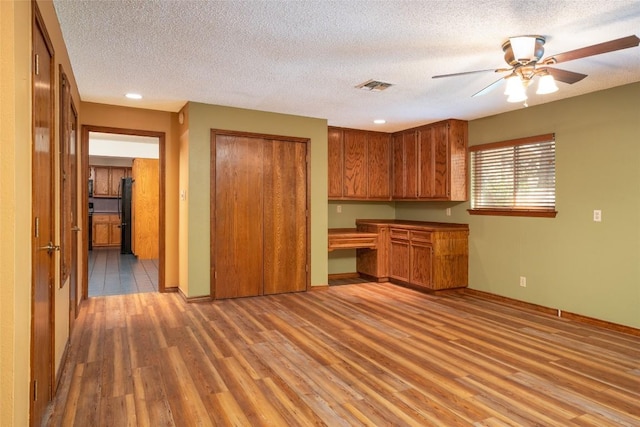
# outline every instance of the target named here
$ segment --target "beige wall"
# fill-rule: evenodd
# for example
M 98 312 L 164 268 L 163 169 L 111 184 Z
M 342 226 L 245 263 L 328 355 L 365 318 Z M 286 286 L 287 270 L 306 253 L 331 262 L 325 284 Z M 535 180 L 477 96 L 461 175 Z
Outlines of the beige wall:
M 31 283 L 31 149 L 32 143 L 31 124 L 31 53 L 32 3 L 27 1 L 15 2 L 1 1 L 0 6 L 1 92 L 2 96 L 0 111 L 0 208 L 1 212 L 0 233 L 0 293 L 0 372 L 0 425 L 28 425 L 29 408 Z M 53 77 L 55 92 L 55 106 L 54 153 L 59 151 L 59 122 L 58 118 L 60 65 L 62 66 L 71 84 L 71 93 L 75 106 L 79 107 L 79 96 L 52 2 L 38 1 L 38 5 L 55 53 L 55 68 Z M 60 284 L 57 267 L 54 285 L 54 368 L 58 372 L 68 337 L 69 283 Z M 59 198 L 55 197 L 55 223 L 59 224 Z M 59 194 L 59 168 L 56 162 L 56 193 Z
M 219 129 L 310 138 L 311 173 L 311 285 L 324 285 L 327 281 L 327 120 L 196 103 L 189 104 L 189 174 L 188 179 L 189 187 L 187 192 L 188 218 L 180 218 L 188 221 L 188 283 L 186 287 L 188 297 L 196 297 L 210 294 L 210 154 L 211 129 Z
M 178 122 L 176 113 L 101 104 L 81 102 L 81 125 L 88 125 L 159 132 L 165 132 L 165 272 L 165 287 L 177 287 L 179 279 L 178 274 L 178 209 L 179 195 L 178 190 L 179 168 L 179 158 L 180 152 Z
M 468 204 L 396 203 L 396 217 L 401 218 L 470 223 L 470 287 L 500 295 L 633 327 L 640 327 L 640 82 L 629 85 L 472 121 L 469 125 L 470 145 L 554 132 L 556 136 L 557 200 L 558 215 L 555 219 L 482 216 L 472 216 L 467 213 Z M 602 209 L 602 223 L 592 221 L 593 209 Z M 527 288 L 519 287 L 519 276 L 527 276 Z M 452 207 L 452 217 L 445 217 L 445 207 Z

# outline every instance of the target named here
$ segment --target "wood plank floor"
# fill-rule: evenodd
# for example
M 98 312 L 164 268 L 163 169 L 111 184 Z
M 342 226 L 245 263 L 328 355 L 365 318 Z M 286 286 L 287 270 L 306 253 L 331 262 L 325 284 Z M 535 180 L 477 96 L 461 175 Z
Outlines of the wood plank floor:
M 640 341 L 637 337 L 510 307 L 466 294 L 427 295 L 386 283 L 336 286 L 323 291 L 188 304 L 177 294 L 151 293 L 91 298 L 83 307 L 72 337 L 69 359 L 47 425 L 64 426 L 322 426 L 422 426 L 426 425 L 449 426 L 640 426 Z

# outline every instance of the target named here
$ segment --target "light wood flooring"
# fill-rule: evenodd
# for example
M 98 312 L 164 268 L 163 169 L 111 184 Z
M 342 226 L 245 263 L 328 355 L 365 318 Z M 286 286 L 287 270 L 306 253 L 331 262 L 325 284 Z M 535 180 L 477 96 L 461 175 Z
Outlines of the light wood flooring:
M 357 425 L 380 426 L 640 426 L 640 338 L 512 307 L 462 293 L 428 295 L 394 285 L 373 283 L 338 286 L 321 291 L 188 304 L 177 294 L 150 293 L 92 298 L 84 304 L 71 340 L 68 361 L 48 425 L 59 426 L 199 426 L 218 425 L 241 426 L 348 426 Z

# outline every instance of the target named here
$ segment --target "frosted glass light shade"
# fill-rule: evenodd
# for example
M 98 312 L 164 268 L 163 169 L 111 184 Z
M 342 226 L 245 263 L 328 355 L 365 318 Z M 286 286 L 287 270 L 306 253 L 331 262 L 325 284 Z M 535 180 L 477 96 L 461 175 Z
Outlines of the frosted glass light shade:
M 509 39 L 514 57 L 517 61 L 525 63 L 530 60 L 535 58 L 535 46 L 536 38 L 529 36 L 522 36 L 520 37 L 513 37 Z
M 545 94 L 549 94 L 557 91 L 558 88 L 552 75 L 546 74 L 539 78 L 536 94 L 542 95 Z
M 506 86 L 504 94 L 507 95 L 511 95 L 515 93 L 518 93 L 523 91 L 523 86 L 520 77 L 514 74 L 506 78 L 507 83 Z

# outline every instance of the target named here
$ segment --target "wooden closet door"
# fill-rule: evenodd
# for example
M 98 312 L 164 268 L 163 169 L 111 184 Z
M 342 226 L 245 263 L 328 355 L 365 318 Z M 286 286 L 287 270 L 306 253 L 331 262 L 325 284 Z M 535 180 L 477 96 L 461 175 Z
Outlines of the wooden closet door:
M 212 273 L 216 299 L 261 295 L 263 287 L 263 156 L 264 140 L 256 138 L 221 135 L 215 137 L 215 180 L 215 221 L 211 244 L 215 255 Z
M 264 152 L 264 294 L 302 291 L 306 290 L 307 278 L 307 222 L 306 218 L 307 180 L 306 143 L 274 140 L 267 141 Z

